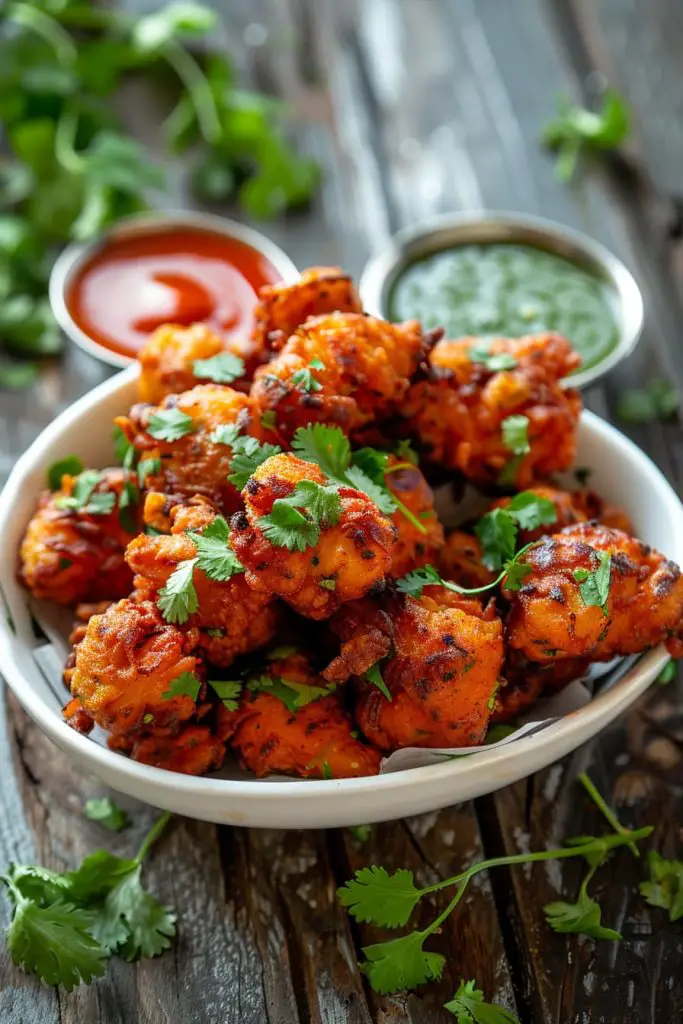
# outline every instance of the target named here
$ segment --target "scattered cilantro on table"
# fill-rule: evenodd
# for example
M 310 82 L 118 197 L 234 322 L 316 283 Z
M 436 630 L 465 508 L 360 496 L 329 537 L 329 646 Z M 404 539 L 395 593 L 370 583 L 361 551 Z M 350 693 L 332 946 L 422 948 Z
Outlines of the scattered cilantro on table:
M 600 108 L 595 111 L 573 104 L 565 97 L 558 97 L 558 115 L 544 127 L 542 138 L 546 146 L 557 153 L 556 174 L 561 181 L 571 181 L 579 160 L 584 153 L 614 150 L 628 137 L 631 127 L 630 113 L 623 98 L 614 90 L 606 90 L 602 96 Z
M 129 827 L 131 823 L 128 813 L 117 805 L 115 801 L 109 797 L 93 798 L 86 801 L 83 809 L 85 817 L 91 821 L 95 822 L 112 831 L 119 832 Z
M 677 391 L 673 384 L 665 380 L 654 378 L 643 389 L 628 389 L 622 392 L 617 400 L 616 411 L 617 417 L 625 422 L 636 424 L 645 424 L 668 419 L 676 413 L 680 405 Z

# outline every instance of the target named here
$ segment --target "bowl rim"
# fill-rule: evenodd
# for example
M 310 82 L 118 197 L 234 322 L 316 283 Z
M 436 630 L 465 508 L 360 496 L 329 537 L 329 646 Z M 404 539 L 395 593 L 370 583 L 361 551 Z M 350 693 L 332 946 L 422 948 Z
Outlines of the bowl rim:
M 569 386 L 583 388 L 600 379 L 634 351 L 641 337 L 644 323 L 644 308 L 642 292 L 633 275 L 620 258 L 604 245 L 582 231 L 544 217 L 504 210 L 439 214 L 404 228 L 395 233 L 383 248 L 370 257 L 363 268 L 359 281 L 359 293 L 365 309 L 372 315 L 386 317 L 389 290 L 399 274 L 412 260 L 428 255 L 448 246 L 450 234 L 458 244 L 501 241 L 526 243 L 541 249 L 538 241 L 548 242 L 548 251 L 567 259 L 571 255 L 604 278 L 613 288 L 617 297 L 619 338 L 613 350 L 596 364 L 565 379 Z M 517 240 L 512 234 L 516 229 L 520 234 Z
M 393 817 L 435 809 L 453 802 L 449 794 L 456 775 L 462 783 L 482 773 L 494 776 L 514 750 L 519 767 L 487 792 L 536 771 L 578 746 L 582 735 L 589 739 L 645 690 L 670 657 L 662 645 L 647 652 L 614 685 L 581 708 L 531 736 L 516 740 L 514 747 L 504 746 L 428 766 L 354 779 L 310 780 L 236 780 L 189 776 L 138 763 L 95 742 L 72 729 L 40 697 L 7 652 L 16 641 L 4 616 L 0 616 L 0 648 L 5 654 L 1 671 L 23 707 L 51 740 L 112 785 L 159 806 L 192 815 L 192 805 L 181 804 L 184 798 L 197 797 L 200 818 L 202 801 L 235 798 L 255 809 L 248 815 L 257 819 L 241 822 L 241 813 L 230 811 L 229 818 L 217 817 L 212 820 L 229 820 L 233 824 L 269 825 L 268 815 L 282 813 L 272 809 L 281 798 L 287 800 L 287 824 L 273 827 L 310 827 L 296 824 L 305 817 L 308 804 L 324 805 L 342 793 L 370 804 L 375 796 L 379 809 L 360 811 L 358 820 L 389 820 L 392 796 L 399 800 L 424 789 L 428 796 L 413 797 L 415 810 L 400 809 Z M 49 448 L 60 436 L 105 397 L 131 386 L 138 374 L 138 366 L 132 366 L 104 382 L 71 405 L 49 424 L 17 461 L 0 496 L 0 535 L 6 535 L 18 494 L 41 474 L 51 458 Z M 668 519 L 683 526 L 683 505 L 667 480 L 646 454 L 610 424 L 588 411 L 582 412 L 583 424 L 590 432 L 607 440 L 623 458 L 636 462 L 653 499 L 666 505 Z M 14 563 L 14 556 L 0 565 L 0 591 Z M 318 808 L 323 820 L 313 827 L 333 826 L 331 802 L 328 813 Z M 338 825 L 354 823 L 353 811 L 340 809 Z M 534 756 L 534 767 L 524 767 L 525 758 Z
M 68 307 L 67 292 L 72 280 L 85 264 L 111 240 L 147 233 L 156 234 L 179 227 L 192 228 L 230 238 L 243 243 L 261 253 L 281 276 L 281 280 L 289 283 L 298 280 L 299 270 L 286 252 L 265 234 L 247 225 L 220 215 L 202 211 L 167 209 L 141 212 L 118 220 L 88 242 L 70 242 L 60 253 L 52 267 L 48 287 L 48 295 L 53 314 L 61 330 L 78 346 L 102 362 L 118 368 L 127 368 L 136 358 L 115 352 L 95 340 L 76 323 Z

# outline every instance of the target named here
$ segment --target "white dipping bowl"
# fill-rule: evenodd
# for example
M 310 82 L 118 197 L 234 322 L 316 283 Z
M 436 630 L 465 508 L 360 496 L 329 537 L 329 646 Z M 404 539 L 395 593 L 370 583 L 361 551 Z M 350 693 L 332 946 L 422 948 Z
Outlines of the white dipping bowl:
M 26 593 L 16 582 L 17 552 L 25 528 L 45 484 L 45 471 L 53 461 L 70 453 L 79 455 L 87 466 L 104 467 L 111 459 L 111 424 L 114 416 L 126 412 L 136 398 L 137 367 L 132 367 L 90 392 L 58 417 L 18 461 L 0 498 L 0 584 L 9 614 L 0 618 L 1 672 L 23 706 L 45 733 L 83 769 L 93 773 L 113 788 L 158 807 L 207 821 L 253 827 L 292 828 L 336 827 L 387 820 L 434 810 L 491 792 L 543 768 L 591 739 L 633 703 L 653 681 L 669 657 L 663 646 L 643 654 L 616 683 L 582 707 L 539 732 L 504 746 L 437 764 L 367 778 L 311 781 L 257 780 L 236 769 L 227 777 L 191 777 L 139 764 L 74 731 L 61 719 L 60 695 L 51 690 L 32 655 L 36 645 Z M 624 507 L 631 516 L 638 536 L 679 563 L 683 562 L 683 506 L 665 478 L 646 455 L 610 425 L 585 411 L 580 422 L 578 464 L 592 469 L 591 483 L 606 499 Z

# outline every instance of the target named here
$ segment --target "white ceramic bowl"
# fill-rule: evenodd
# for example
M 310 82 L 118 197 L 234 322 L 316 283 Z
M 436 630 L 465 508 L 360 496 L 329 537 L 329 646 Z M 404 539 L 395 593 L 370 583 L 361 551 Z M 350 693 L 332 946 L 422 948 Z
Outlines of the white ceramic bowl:
M 66 410 L 39 437 L 17 463 L 0 498 L 0 584 L 10 616 L 0 618 L 0 669 L 22 704 L 47 735 L 78 764 L 118 790 L 165 809 L 196 818 L 235 825 L 291 828 L 332 827 L 386 820 L 436 809 L 493 791 L 549 765 L 594 736 L 622 712 L 649 686 L 668 658 L 662 647 L 645 654 L 611 687 L 580 709 L 533 735 L 500 747 L 442 763 L 369 778 L 313 781 L 257 780 L 235 770 L 233 778 L 194 778 L 138 764 L 75 732 L 62 721 L 59 705 L 67 696 L 51 689 L 39 669 L 32 653 L 36 645 L 25 591 L 15 582 L 17 548 L 45 481 L 46 466 L 65 454 L 76 453 L 90 466 L 105 466 L 111 457 L 111 420 L 128 409 L 135 397 L 137 369 L 132 367 L 101 385 Z M 618 431 L 588 412 L 581 419 L 578 464 L 593 469 L 592 483 L 606 498 L 627 508 L 639 537 L 683 564 L 683 507 L 671 487 L 650 460 Z

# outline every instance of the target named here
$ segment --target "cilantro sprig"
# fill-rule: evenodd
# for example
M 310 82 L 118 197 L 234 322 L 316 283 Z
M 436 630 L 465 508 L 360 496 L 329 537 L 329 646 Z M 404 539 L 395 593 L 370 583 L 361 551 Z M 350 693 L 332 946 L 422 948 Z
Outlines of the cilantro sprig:
M 396 581 L 397 588 L 400 592 L 416 598 L 421 597 L 424 587 L 438 585 L 459 594 L 476 594 L 483 593 L 494 588 L 504 580 L 506 589 L 514 591 L 519 589 L 524 579 L 532 570 L 531 566 L 520 561 L 521 557 L 532 547 L 533 542 L 522 547 L 515 555 L 504 562 L 498 576 L 489 583 L 475 588 L 465 588 L 451 581 L 444 580 L 431 563 L 410 572 Z
M 13 962 L 48 985 L 62 985 L 69 991 L 82 982 L 86 984 L 105 973 L 107 958 L 116 953 L 128 960 L 141 956 L 157 956 L 170 946 L 175 930 L 176 912 L 157 901 L 144 887 L 141 876 L 144 862 L 151 847 L 172 817 L 167 813 L 156 820 L 134 859 L 121 858 L 101 849 L 88 856 L 75 871 L 59 873 L 37 866 L 11 864 L 6 872 L 0 876 L 12 906 L 12 919 L 6 935 L 7 946 Z
M 502 421 L 501 428 L 502 438 L 505 448 L 513 454 L 513 458 L 506 464 L 499 476 L 498 482 L 502 484 L 511 484 L 515 481 L 519 467 L 525 455 L 531 451 L 528 432 L 530 422 L 528 417 L 521 414 L 509 416 Z
M 375 991 L 386 994 L 421 985 L 441 977 L 445 961 L 442 955 L 423 948 L 431 936 L 438 932 L 463 899 L 472 879 L 482 872 L 501 867 L 575 858 L 585 859 L 590 867 L 575 904 L 557 902 L 545 908 L 548 922 L 554 930 L 582 932 L 598 938 L 617 940 L 620 934 L 600 924 L 600 907 L 587 894 L 587 887 L 594 874 L 616 849 L 626 846 L 633 848 L 653 832 L 652 826 L 630 831 L 622 826 L 598 794 L 601 808 L 618 830 L 604 836 L 583 836 L 569 840 L 560 848 L 500 856 L 475 863 L 453 877 L 422 887 L 416 886 L 413 873 L 405 868 L 390 873 L 378 864 L 361 868 L 337 893 L 340 902 L 356 920 L 388 928 L 398 928 L 406 925 L 416 907 L 426 896 L 449 889 L 455 890 L 451 900 L 426 927 L 409 932 L 399 937 L 362 948 L 365 959 L 360 967 Z M 449 1010 L 463 1014 L 471 1009 L 465 1000 L 473 998 L 471 982 L 469 988 L 461 986 Z M 484 999 L 475 996 L 473 1001 L 481 1003 Z M 591 782 L 590 794 L 597 792 Z
M 323 485 L 307 480 L 301 480 L 297 484 L 293 492 L 285 498 L 276 499 L 270 514 L 260 517 L 258 523 L 265 537 L 275 546 L 285 547 L 291 551 L 303 551 L 317 543 L 322 529 L 335 525 L 340 520 L 342 507 L 338 491 L 334 485 Z
M 102 797 L 88 799 L 84 805 L 83 811 L 86 818 L 101 825 L 110 831 L 119 832 L 129 827 L 131 822 L 128 814 L 125 810 L 119 807 L 111 797 Z
M 245 367 L 244 360 L 232 353 L 224 352 L 210 358 L 192 361 L 192 374 L 199 379 L 207 379 L 220 384 L 230 384 L 245 374 Z
M 178 440 L 197 429 L 191 416 L 176 407 L 167 409 L 161 409 L 151 415 L 147 428 L 148 433 L 155 439 L 170 442 L 174 442 Z
M 451 1001 L 444 1004 L 444 1008 L 454 1015 L 458 1024 L 520 1024 L 518 1018 L 510 1011 L 498 1005 L 486 1002 L 482 991 L 477 988 L 474 980 L 466 981 L 462 980 Z
M 658 907 L 668 911 L 669 919 L 673 922 L 683 918 L 683 862 L 678 860 L 667 860 L 655 851 L 650 851 L 648 855 L 648 867 L 650 874 L 650 878 L 639 885 L 640 892 L 651 906 Z
M 477 345 L 469 347 L 468 356 L 472 363 L 481 364 L 488 370 L 492 372 L 507 371 L 516 368 L 518 364 L 517 360 L 508 352 L 492 353 L 488 347 L 481 345 Z
M 165 585 L 159 592 L 157 603 L 162 614 L 168 623 L 184 624 L 198 609 L 199 603 L 194 581 L 194 571 L 197 567 L 212 580 L 224 583 L 234 575 L 245 570 L 228 544 L 230 530 L 227 521 L 221 516 L 217 516 L 202 532 L 188 531 L 187 535 L 194 543 L 197 553 L 193 558 L 181 561 L 168 579 Z
M 528 490 L 518 494 L 504 507 L 494 509 L 482 516 L 475 527 L 475 532 L 482 546 L 482 563 L 492 571 L 500 570 L 504 563 L 514 557 L 519 529 L 533 530 L 541 526 L 553 524 L 557 519 L 557 512 L 553 502 Z
M 58 496 L 55 501 L 55 506 L 60 509 L 66 509 L 80 512 L 91 515 L 105 515 L 111 513 L 117 504 L 117 496 L 113 491 L 96 492 L 96 488 L 103 478 L 101 473 L 95 470 L 85 470 L 76 477 L 71 494 Z
M 246 688 L 253 693 L 267 693 L 280 700 L 290 712 L 294 713 L 311 703 L 329 695 L 335 690 L 334 684 L 321 687 L 304 683 L 286 677 L 264 674 L 249 678 L 245 682 Z
M 598 565 L 594 571 L 583 568 L 576 569 L 573 573 L 574 578 L 579 584 L 579 591 L 584 605 L 588 607 L 592 606 L 601 608 L 604 616 L 608 618 L 608 611 L 607 606 L 609 598 L 611 578 L 611 554 L 593 548 L 593 553 L 596 557 Z
M 561 181 L 571 181 L 579 159 L 582 153 L 615 150 L 628 136 L 631 126 L 630 114 L 622 97 L 615 90 L 606 90 L 603 95 L 600 109 L 596 111 L 572 104 L 565 96 L 558 97 L 558 115 L 546 125 L 543 131 L 543 141 L 547 147 L 557 152 L 556 175 Z

